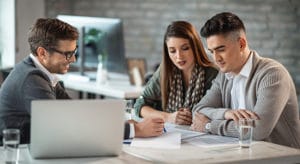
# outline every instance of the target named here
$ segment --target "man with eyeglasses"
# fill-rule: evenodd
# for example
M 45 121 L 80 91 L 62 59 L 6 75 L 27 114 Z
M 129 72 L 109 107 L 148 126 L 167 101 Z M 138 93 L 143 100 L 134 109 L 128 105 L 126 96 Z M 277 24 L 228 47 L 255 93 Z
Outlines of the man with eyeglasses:
M 71 99 L 59 82 L 58 78 L 55 74 L 66 74 L 71 64 L 76 61 L 75 56 L 77 49 L 76 43 L 78 39 L 79 34 L 76 28 L 68 24 L 57 19 L 43 18 L 39 18 L 35 23 L 29 32 L 29 36 L 28 41 L 30 46 L 31 54 L 18 64 L 16 64 L 14 68 L 2 85 L 0 91 L 0 145 L 2 145 L 2 130 L 8 128 L 15 128 L 20 129 L 21 135 L 21 143 L 29 143 L 30 139 L 30 129 L 31 101 L 38 99 Z M 144 137 L 156 136 L 161 134 L 163 129 L 163 121 L 159 119 L 150 119 L 139 123 L 133 122 L 131 125 L 127 123 L 125 125 L 125 137 L 131 137 L 135 136 Z
M 6 128 L 15 128 L 20 129 L 21 135 L 21 143 L 28 143 L 29 141 L 30 125 L 31 101 L 37 99 L 71 99 L 59 82 L 58 78 L 55 74 L 66 74 L 71 64 L 76 61 L 74 54 L 76 53 L 77 47 L 76 41 L 77 42 L 79 34 L 77 29 L 68 24 L 57 19 L 48 19 L 40 18 L 35 23 L 30 30 L 28 40 L 30 46 L 31 54 L 16 65 L 5 80 L 1 87 L 0 94 L 0 138 L 1 140 L 2 130 Z

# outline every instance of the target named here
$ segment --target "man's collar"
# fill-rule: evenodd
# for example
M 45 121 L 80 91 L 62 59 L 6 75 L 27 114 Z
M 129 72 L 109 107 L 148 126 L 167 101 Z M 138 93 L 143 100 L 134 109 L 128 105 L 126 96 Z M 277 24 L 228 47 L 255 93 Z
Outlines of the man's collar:
M 247 61 L 244 65 L 242 69 L 239 74 L 240 75 L 245 77 L 248 78 L 250 74 L 252 68 L 253 56 L 251 51 L 249 57 Z
M 228 80 L 234 78 L 236 76 L 242 76 L 248 78 L 250 74 L 252 67 L 253 57 L 252 53 L 253 54 L 251 50 L 248 60 L 247 58 L 247 61 L 243 66 L 239 74 L 237 75 L 232 74 L 234 73 L 228 72 L 230 73 L 225 73 L 225 76 Z
M 41 64 L 37 58 L 37 57 L 32 54 L 30 54 L 30 57 L 37 68 L 38 68 L 47 75 L 50 80 L 52 87 L 55 87 L 59 80 L 59 78 L 55 75 L 57 74 L 51 73 Z

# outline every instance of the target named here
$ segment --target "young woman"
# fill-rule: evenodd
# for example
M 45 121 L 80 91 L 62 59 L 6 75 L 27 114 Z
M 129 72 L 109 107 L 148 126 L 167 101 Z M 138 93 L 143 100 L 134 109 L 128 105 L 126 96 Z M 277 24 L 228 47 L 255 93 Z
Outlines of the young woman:
M 143 118 L 152 117 L 159 117 L 165 119 L 163 121 L 177 124 L 190 125 L 192 122 L 192 115 L 191 111 L 194 105 L 199 102 L 211 85 L 211 81 L 215 78 L 218 72 L 213 66 L 213 64 L 209 59 L 205 52 L 199 36 L 194 26 L 187 22 L 183 21 L 175 21 L 168 26 L 164 37 L 164 45 L 162 61 L 159 68 L 153 75 L 142 94 L 137 100 L 135 104 L 136 114 Z

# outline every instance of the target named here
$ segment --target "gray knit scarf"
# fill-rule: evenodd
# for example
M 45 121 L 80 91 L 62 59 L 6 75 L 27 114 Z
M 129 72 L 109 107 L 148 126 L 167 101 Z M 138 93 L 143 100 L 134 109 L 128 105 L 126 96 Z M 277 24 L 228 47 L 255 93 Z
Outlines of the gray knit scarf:
M 176 68 L 173 69 L 174 76 L 171 82 L 170 87 L 170 91 L 168 99 L 167 107 L 166 111 L 172 113 L 172 112 L 176 112 L 179 108 L 187 108 L 191 110 L 192 110 L 193 106 L 200 101 L 203 96 L 204 92 L 205 70 L 197 64 L 196 64 L 192 72 L 192 76 L 189 82 L 188 89 L 187 89 L 185 94 L 184 95 L 183 76 L 180 70 Z

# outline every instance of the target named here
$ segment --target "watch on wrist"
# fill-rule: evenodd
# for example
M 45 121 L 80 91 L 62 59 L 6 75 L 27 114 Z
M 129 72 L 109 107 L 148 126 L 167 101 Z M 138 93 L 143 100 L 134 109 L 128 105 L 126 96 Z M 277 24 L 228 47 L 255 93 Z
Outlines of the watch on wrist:
M 207 122 L 209 123 L 206 123 L 205 128 L 205 132 L 208 132 L 206 133 L 210 132 L 211 126 L 211 122 Z

